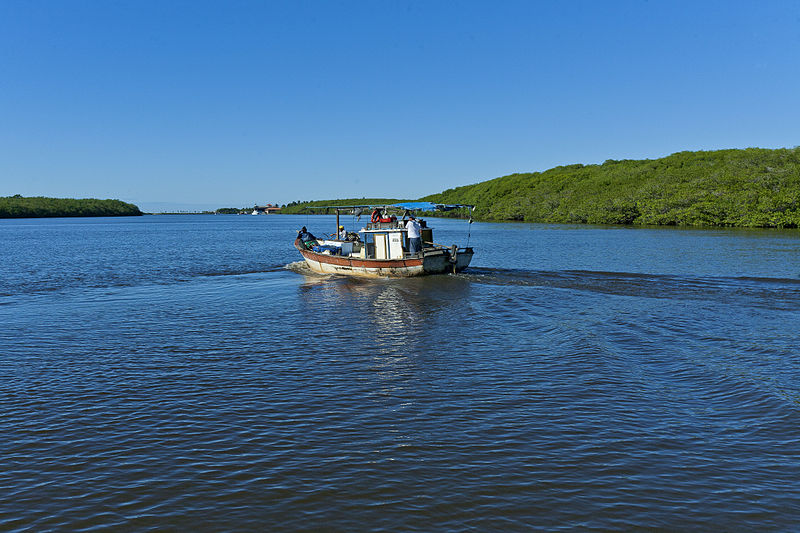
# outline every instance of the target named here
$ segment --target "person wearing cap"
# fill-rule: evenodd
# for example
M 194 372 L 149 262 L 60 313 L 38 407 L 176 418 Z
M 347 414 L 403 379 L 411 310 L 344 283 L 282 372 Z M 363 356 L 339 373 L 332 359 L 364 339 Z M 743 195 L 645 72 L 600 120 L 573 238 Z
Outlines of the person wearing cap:
M 420 225 L 416 220 L 414 216 L 409 216 L 409 220 L 406 224 L 407 235 L 408 239 L 408 251 L 412 254 L 419 253 L 421 250 L 421 229 Z
M 347 237 L 347 233 L 343 225 L 339 225 L 338 228 L 338 239 L 344 241 Z

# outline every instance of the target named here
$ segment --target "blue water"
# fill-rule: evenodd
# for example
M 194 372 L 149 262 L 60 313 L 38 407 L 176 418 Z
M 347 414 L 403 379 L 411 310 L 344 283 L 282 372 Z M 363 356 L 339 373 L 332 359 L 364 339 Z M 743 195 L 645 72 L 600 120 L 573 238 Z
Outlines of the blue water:
M 477 251 L 471 267 L 462 274 L 403 280 L 366 280 L 312 275 L 290 243 L 301 224 L 318 235 L 334 227 L 333 216 L 183 216 L 129 218 L 0 220 L 0 531 L 90 530 L 471 531 L 578 530 L 797 530 L 800 525 L 800 294 L 800 231 L 617 228 L 473 223 L 468 241 Z M 466 244 L 469 226 L 463 221 L 431 220 L 437 242 Z

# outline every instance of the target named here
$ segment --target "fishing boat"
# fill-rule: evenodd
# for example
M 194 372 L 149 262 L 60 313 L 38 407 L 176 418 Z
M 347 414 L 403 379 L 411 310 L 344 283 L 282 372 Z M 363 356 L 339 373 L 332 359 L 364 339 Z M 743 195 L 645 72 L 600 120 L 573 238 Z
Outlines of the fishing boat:
M 400 209 L 406 212 L 422 210 L 429 211 L 462 208 L 473 210 L 475 206 L 434 204 L 426 202 L 415 202 L 388 206 L 330 206 L 336 213 L 336 225 L 338 231 L 340 211 L 351 210 L 358 216 L 365 209 L 374 209 L 370 222 L 357 232 L 348 233 L 345 239 L 334 238 L 303 241 L 299 232 L 294 244 L 311 270 L 320 273 L 372 277 L 406 277 L 459 272 L 468 267 L 474 254 L 472 247 L 446 246 L 435 243 L 433 239 L 433 228 L 427 227 L 426 221 L 420 221 L 422 246 L 420 251 L 411 253 L 405 221 L 393 215 L 388 215 L 390 208 Z

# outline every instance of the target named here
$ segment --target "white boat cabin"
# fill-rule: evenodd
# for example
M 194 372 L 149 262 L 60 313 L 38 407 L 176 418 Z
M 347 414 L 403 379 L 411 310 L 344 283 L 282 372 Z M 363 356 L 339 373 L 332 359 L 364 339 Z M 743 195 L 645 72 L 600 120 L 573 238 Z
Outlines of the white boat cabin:
M 362 242 L 366 250 L 366 258 L 383 259 L 402 259 L 408 249 L 407 242 L 407 230 L 403 228 L 371 229 L 365 229 L 360 230 Z
M 319 252 L 368 259 L 388 260 L 397 259 L 402 259 L 409 256 L 407 231 L 401 220 L 400 221 L 384 222 L 369 223 L 359 231 L 361 242 L 333 240 L 320 240 Z M 425 226 L 420 230 L 423 249 L 433 246 L 432 239 L 432 229 Z M 426 223 L 420 220 L 421 225 Z

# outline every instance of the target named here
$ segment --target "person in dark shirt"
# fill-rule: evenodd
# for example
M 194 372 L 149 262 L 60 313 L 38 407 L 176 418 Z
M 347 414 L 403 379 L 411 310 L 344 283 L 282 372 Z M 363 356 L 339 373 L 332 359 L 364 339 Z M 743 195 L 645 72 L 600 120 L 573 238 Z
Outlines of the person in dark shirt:
M 310 248 L 317 243 L 316 238 L 314 235 L 307 231 L 307 229 L 304 225 L 298 233 L 298 237 L 305 246 L 306 248 Z

